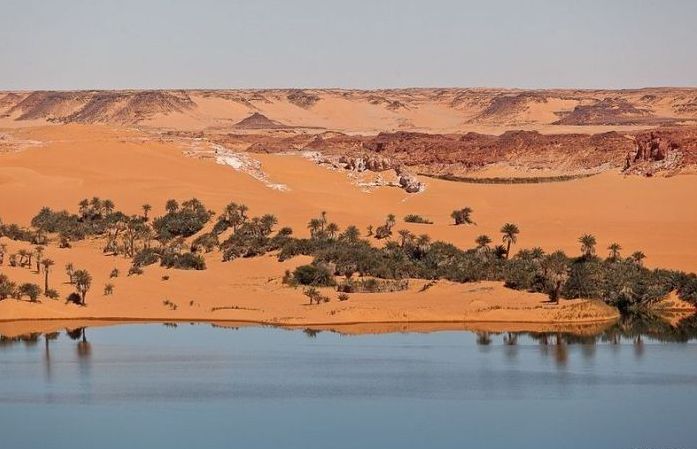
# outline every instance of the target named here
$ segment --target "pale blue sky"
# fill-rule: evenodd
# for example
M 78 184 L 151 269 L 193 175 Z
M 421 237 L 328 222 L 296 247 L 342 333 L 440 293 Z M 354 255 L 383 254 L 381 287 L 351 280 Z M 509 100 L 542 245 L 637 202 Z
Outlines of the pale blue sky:
M 329 87 L 364 88 L 433 86 L 582 87 L 697 86 L 697 0 L 593 0 L 467 1 L 445 0 L 412 1 L 406 0 L 187 1 L 143 0 L 0 0 L 0 89 L 174 88 Z

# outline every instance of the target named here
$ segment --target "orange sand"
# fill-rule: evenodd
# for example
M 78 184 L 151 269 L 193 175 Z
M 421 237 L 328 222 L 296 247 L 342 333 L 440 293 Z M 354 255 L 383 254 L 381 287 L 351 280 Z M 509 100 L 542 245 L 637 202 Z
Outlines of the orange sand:
M 159 142 L 137 131 L 96 126 L 73 125 L 11 130 L 19 138 L 41 141 L 44 145 L 0 156 L 0 218 L 25 225 L 42 206 L 75 210 L 78 200 L 95 195 L 111 199 L 126 213 L 140 213 L 140 204 L 153 204 L 152 216 L 160 214 L 167 198 L 185 199 L 196 196 L 214 210 L 220 210 L 229 200 L 248 204 L 252 214 L 276 213 L 281 225 L 291 225 L 298 235 L 306 234 L 305 223 L 324 209 L 342 228 L 352 223 L 362 227 L 380 224 L 387 213 L 395 213 L 401 221 L 396 226 L 469 247 L 477 235 L 485 233 L 499 240 L 498 228 L 506 221 L 516 222 L 522 231 L 516 248 L 540 246 L 547 250 L 561 248 L 571 254 L 578 252 L 577 236 L 587 232 L 597 235 L 600 251 L 612 241 L 621 243 L 625 254 L 641 249 L 648 255 L 647 265 L 697 271 L 697 208 L 690 207 L 697 183 L 697 176 L 645 179 L 609 173 L 565 183 L 520 185 L 479 185 L 429 180 L 424 194 L 408 194 L 396 188 L 382 188 L 366 193 L 352 183 L 345 173 L 328 170 L 294 155 L 256 155 L 272 182 L 287 184 L 289 192 L 273 191 L 248 175 L 213 162 L 185 157 L 177 145 Z M 507 290 L 496 283 L 458 284 L 443 282 L 419 294 L 420 281 L 413 281 L 410 292 L 354 295 L 346 302 L 333 302 L 309 307 L 302 293 L 279 284 L 284 270 L 305 262 L 302 257 L 280 264 L 271 256 L 222 264 L 219 252 L 207 256 L 208 271 L 190 272 L 148 267 L 144 276 L 126 277 L 129 261 L 120 257 L 103 256 L 97 242 L 81 242 L 68 251 L 49 246 L 45 256 L 56 260 L 51 284 L 64 295 L 71 291 L 62 267 L 68 261 L 93 273 L 94 283 L 85 308 L 46 299 L 40 305 L 10 300 L 0 302 L 0 319 L 59 318 L 122 318 L 244 320 L 294 325 L 408 321 L 499 321 L 568 322 L 611 318 L 616 313 L 592 302 L 566 300 L 561 307 L 545 304 L 545 296 Z M 468 205 L 474 209 L 475 227 L 451 226 L 449 211 Z M 41 283 L 42 276 L 5 265 L 0 270 L 15 280 Z M 433 225 L 404 224 L 401 219 L 407 213 L 417 213 L 435 220 Z M 105 282 L 114 282 L 115 295 L 104 297 L 101 291 Z M 106 278 L 113 267 L 119 267 L 123 276 L 110 281 Z M 179 305 L 175 312 L 161 304 L 168 299 Z M 10 253 L 27 245 L 8 241 Z M 238 307 L 213 312 L 213 307 Z M 171 280 L 160 280 L 165 273 Z

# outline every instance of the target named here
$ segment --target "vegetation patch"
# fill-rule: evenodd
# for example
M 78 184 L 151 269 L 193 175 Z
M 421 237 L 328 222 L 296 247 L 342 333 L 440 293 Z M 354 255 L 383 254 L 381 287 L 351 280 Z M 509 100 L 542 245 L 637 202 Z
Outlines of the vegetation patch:
M 360 278 L 358 279 L 349 279 L 340 283 L 337 287 L 337 291 L 345 293 L 382 293 L 402 291 L 409 289 L 409 283 L 408 279 L 388 279 L 364 278 Z
M 416 214 L 409 214 L 404 217 L 404 221 L 408 223 L 425 224 L 434 224 L 432 223 L 434 222 L 429 219 Z
M 556 176 L 532 177 L 464 177 L 447 174 L 441 175 L 427 174 L 423 172 L 418 175 L 427 177 L 449 181 L 477 184 L 537 184 L 544 183 L 563 182 L 587 178 L 595 175 L 595 173 L 591 174 L 560 175 Z

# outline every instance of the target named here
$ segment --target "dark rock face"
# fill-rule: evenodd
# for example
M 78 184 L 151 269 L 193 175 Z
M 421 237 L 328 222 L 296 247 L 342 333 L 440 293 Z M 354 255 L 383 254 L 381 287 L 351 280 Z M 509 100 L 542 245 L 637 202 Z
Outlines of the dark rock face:
M 636 139 L 637 148 L 634 157 L 634 162 L 651 161 L 659 161 L 664 160 L 668 151 L 678 148 L 677 144 L 673 142 L 669 142 L 652 132 L 647 135 L 639 135 Z
M 309 93 L 303 90 L 293 90 L 288 93 L 286 97 L 288 101 L 297 106 L 303 108 L 308 109 L 312 107 L 316 103 L 320 100 L 319 96 Z
M 627 100 L 620 98 L 605 98 L 595 103 L 576 106 L 572 111 L 553 124 L 564 125 L 623 125 L 649 123 L 657 123 L 661 121 L 648 110 L 643 108 L 639 108 Z
M 638 133 L 635 137 L 635 148 L 627 154 L 623 172 L 630 174 L 637 174 L 649 176 L 659 172 L 673 173 L 686 166 L 694 166 L 697 162 L 697 129 L 685 127 L 681 128 L 674 128 L 662 128 Z
M 74 92 L 52 91 L 37 91 L 31 93 L 13 106 L 7 113 L 19 113 L 17 120 L 31 120 L 42 119 L 65 123 L 106 123 L 129 124 L 137 123 L 158 114 L 166 114 L 194 109 L 195 105 L 187 93 L 183 91 L 78 91 Z M 71 108 L 75 111 L 66 115 L 65 110 Z

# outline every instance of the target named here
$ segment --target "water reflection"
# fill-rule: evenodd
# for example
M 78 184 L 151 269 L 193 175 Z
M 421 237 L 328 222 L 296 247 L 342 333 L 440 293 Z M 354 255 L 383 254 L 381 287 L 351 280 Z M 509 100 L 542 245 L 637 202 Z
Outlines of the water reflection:
M 348 441 L 347 447 L 641 447 L 693 447 L 694 437 L 689 425 L 697 395 L 697 344 L 655 344 L 659 342 L 684 342 L 697 339 L 695 317 L 674 324 L 638 317 L 628 317 L 601 331 L 511 332 L 494 328 L 477 332 L 398 333 L 354 336 L 325 329 L 288 330 L 229 323 L 187 325 L 183 323 L 86 327 L 70 322 L 36 324 L 46 331 L 60 325 L 61 331 L 0 337 L 0 429 L 3 433 L 3 447 L 42 447 L 35 441 L 22 445 L 27 438 L 50 438 L 53 447 L 216 447 L 235 440 L 240 447 L 278 447 L 281 434 L 284 448 L 338 447 L 336 442 Z M 86 428 L 101 444 L 73 440 Z M 273 439 L 257 446 L 249 443 L 271 434 Z M 37 433 L 36 422 L 56 424 Z M 521 428 L 523 422 L 528 434 L 501 430 Z M 421 439 L 425 426 L 425 422 L 433 431 Z M 561 418 L 552 422 L 536 413 Z M 318 428 L 328 430 L 320 435 L 311 433 Z
M 596 353 L 596 345 L 600 343 L 618 347 L 624 344 L 631 344 L 636 358 L 641 358 L 646 350 L 645 339 L 658 342 L 683 343 L 697 339 L 697 315 L 692 315 L 673 324 L 658 316 L 652 315 L 633 315 L 623 317 L 618 322 L 602 331 L 587 334 L 561 331 L 549 332 L 498 332 L 484 331 L 474 332 L 476 344 L 484 351 L 489 347 L 499 345 L 505 346 L 504 352 L 507 357 L 514 358 L 518 351 L 518 347 L 521 337 L 526 337 L 538 344 L 542 354 L 553 357 L 559 366 L 563 366 L 568 359 L 568 345 L 578 345 L 584 358 L 592 359 Z M 47 374 L 50 374 L 51 342 L 59 338 L 61 332 L 55 331 L 45 333 L 33 332 L 15 336 L 0 336 L 0 349 L 18 344 L 22 344 L 29 348 L 36 346 L 43 336 L 44 344 L 44 358 Z M 88 365 L 92 354 L 93 348 L 87 337 L 87 327 L 78 327 L 73 329 L 65 328 L 64 335 L 74 341 L 77 358 L 82 365 Z M 324 330 L 308 328 L 301 330 L 309 339 L 314 339 Z M 240 328 L 210 324 L 214 328 L 233 330 Z M 166 327 L 177 328 L 178 323 L 161 323 Z

